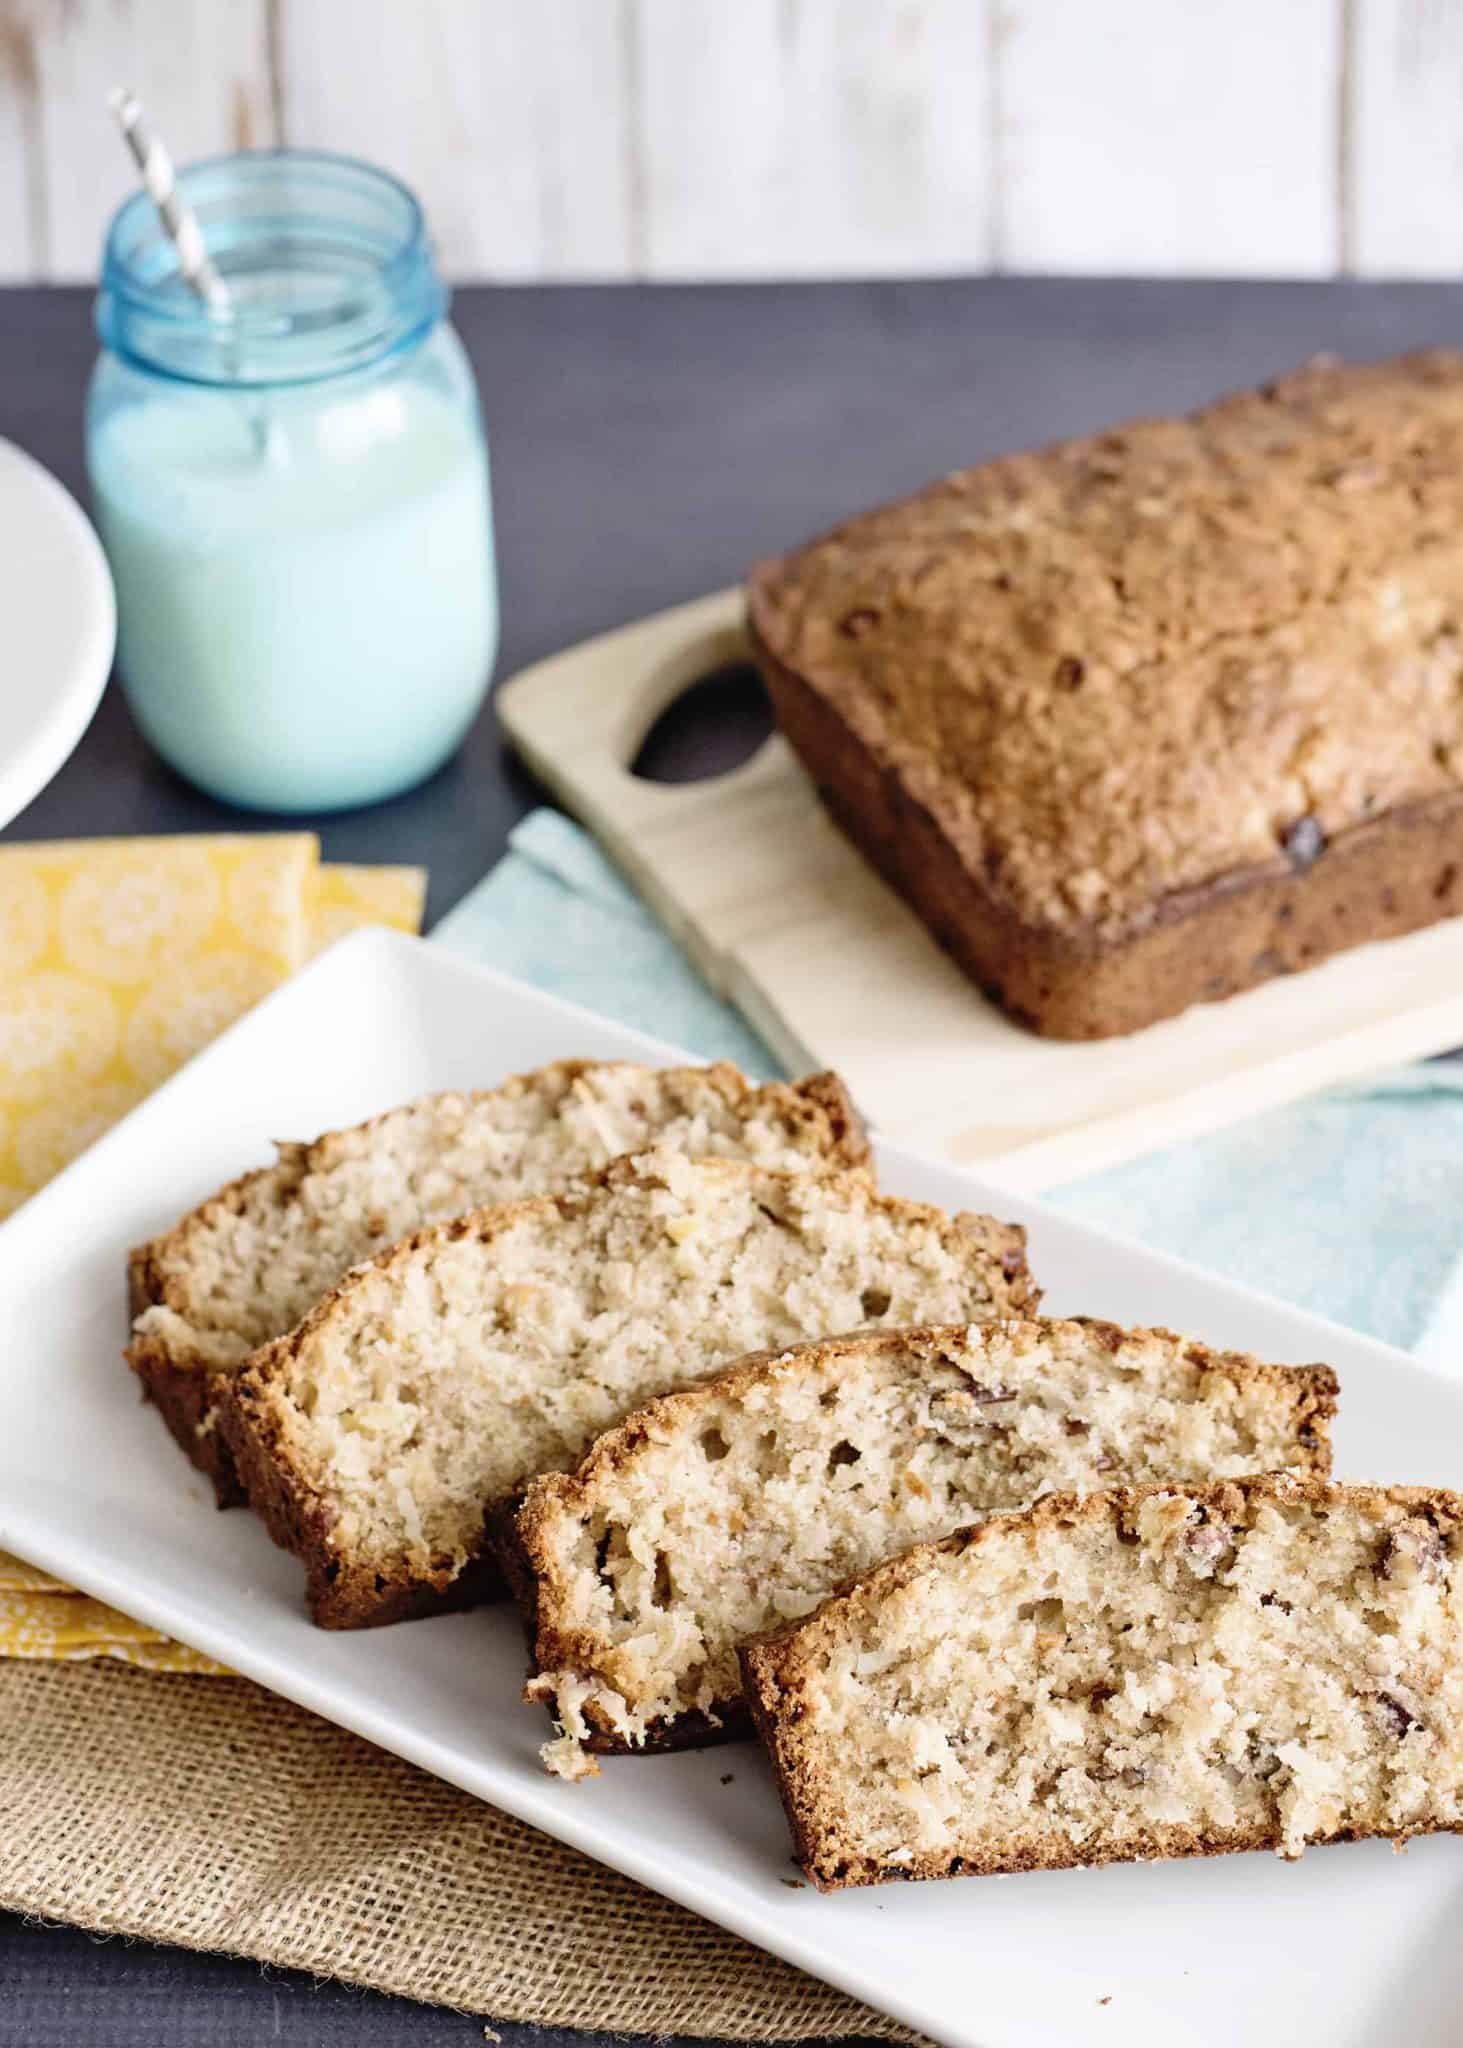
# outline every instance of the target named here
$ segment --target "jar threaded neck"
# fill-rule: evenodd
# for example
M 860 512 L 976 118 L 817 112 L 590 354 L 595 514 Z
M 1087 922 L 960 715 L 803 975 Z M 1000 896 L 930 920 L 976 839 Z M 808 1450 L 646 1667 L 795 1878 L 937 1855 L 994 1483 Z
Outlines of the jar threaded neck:
M 96 313 L 97 330 L 104 346 L 147 371 L 195 384 L 258 387 L 309 382 L 366 368 L 416 343 L 444 317 L 449 297 L 436 269 L 421 210 L 413 195 L 388 173 L 354 159 L 314 151 L 272 150 L 243 153 L 187 166 L 179 174 L 181 187 L 200 220 L 211 255 L 230 285 L 234 311 L 222 318 L 196 297 L 179 273 L 176 254 L 146 194 L 137 192 L 118 211 L 107 233 Z

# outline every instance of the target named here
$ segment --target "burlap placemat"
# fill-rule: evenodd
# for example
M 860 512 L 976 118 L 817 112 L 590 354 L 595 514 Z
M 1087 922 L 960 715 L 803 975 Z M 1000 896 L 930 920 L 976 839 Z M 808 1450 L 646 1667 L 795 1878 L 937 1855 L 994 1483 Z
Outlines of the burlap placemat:
M 104 1931 L 241 1955 L 509 2020 L 642 2034 L 685 2033 L 755 2041 L 857 2035 L 909 2042 L 918 2036 L 520 1823 L 242 1680 L 161 1676 L 101 1662 L 78 1666 L 0 1662 L 0 1906 Z

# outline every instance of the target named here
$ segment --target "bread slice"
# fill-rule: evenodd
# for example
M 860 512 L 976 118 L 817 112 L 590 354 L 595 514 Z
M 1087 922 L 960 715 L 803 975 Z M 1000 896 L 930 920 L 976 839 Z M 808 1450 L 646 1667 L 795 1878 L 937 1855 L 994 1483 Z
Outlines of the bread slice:
M 834 1074 L 758 1087 L 729 1064 L 658 1070 L 631 1063 L 569 1060 L 512 1078 L 490 1092 L 430 1096 L 307 1144 L 282 1145 L 277 1163 L 230 1183 L 159 1238 L 131 1253 L 129 1272 L 133 1333 L 126 1357 L 181 1447 L 214 1484 L 221 1506 L 243 1499 L 216 1422 L 219 1389 L 257 1348 L 292 1329 L 347 1270 L 411 1231 L 491 1203 L 547 1193 L 616 1157 L 657 1143 L 688 1154 L 731 1157 L 779 1167 L 853 1168 L 867 1162 L 868 1145 L 843 1085 Z
M 493 1208 L 422 1232 L 354 1272 L 293 1334 L 269 1347 L 224 1389 L 222 1419 L 250 1498 L 280 1542 L 305 1560 L 312 1615 L 324 1626 L 353 1627 L 466 1604 L 502 1586 L 484 1543 L 485 1518 L 541 1471 L 573 1465 L 592 1439 L 648 1399 L 749 1351 L 883 1316 L 893 1322 L 1017 1313 L 1035 1302 L 1018 1227 L 879 1196 L 864 1173 L 821 1176 L 661 1153 L 615 1162 L 593 1181 L 555 1197 Z
M 1337 1381 L 1328 1368 L 1271 1366 L 1158 1330 L 1123 1331 L 1108 1322 L 1003 1321 L 830 1338 L 740 1362 L 704 1384 L 664 1396 L 597 1440 L 574 1474 L 547 1474 L 531 1485 L 501 1553 L 529 1631 L 534 1673 L 527 1695 L 548 1705 L 564 1733 L 544 1751 L 550 1767 L 574 1777 L 595 1770 L 584 1753 L 689 1746 L 741 1731 L 745 1718 L 735 1648 L 745 1638 L 809 1611 L 843 1580 L 918 1542 L 945 1536 L 983 1512 L 1018 1509 L 1052 1488 L 1090 1490 L 1121 1481 L 1197 1481 L 1289 1467 L 1325 1476 Z
M 994 1519 L 896 1559 L 832 1598 L 812 1616 L 742 1649 L 743 1675 L 807 1872 L 819 1887 L 1271 1848 L 1293 1858 L 1309 1843 L 1463 1827 L 1463 1496 L 1427 1489 L 1332 1486 L 1313 1478 L 1268 1477 L 1220 1484 L 1049 1497 L 1019 1516 Z

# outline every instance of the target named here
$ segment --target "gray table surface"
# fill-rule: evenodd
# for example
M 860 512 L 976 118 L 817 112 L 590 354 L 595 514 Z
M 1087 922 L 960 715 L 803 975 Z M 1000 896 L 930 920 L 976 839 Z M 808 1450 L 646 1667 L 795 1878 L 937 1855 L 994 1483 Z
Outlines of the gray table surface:
M 856 509 L 977 457 L 1135 413 L 1192 405 L 1228 386 L 1257 380 L 1322 348 L 1359 356 L 1463 338 L 1463 286 L 995 280 L 911 284 L 477 289 L 459 293 L 454 314 L 478 374 L 492 442 L 505 627 L 500 675 L 586 636 L 735 580 L 748 562 Z M 480 2021 L 241 1964 L 0 1919 L 0 2048 L 235 2048 L 235 2044 L 462 2043 L 483 2039 Z M 418 791 L 372 810 L 313 820 L 330 858 L 424 862 L 432 871 L 429 917 L 439 916 L 499 857 L 512 824 L 537 799 L 530 780 L 507 759 L 488 709 L 455 760 Z M 277 828 L 279 820 L 236 814 L 188 788 L 150 755 L 112 688 L 76 756 L 3 837 L 27 838 Z M 0 294 L 0 428 L 83 492 L 81 407 L 94 346 L 84 292 L 21 289 Z M 681 770 L 720 759 L 726 735 L 697 723 L 673 751 Z M 503 2028 L 509 2041 L 591 2039 Z

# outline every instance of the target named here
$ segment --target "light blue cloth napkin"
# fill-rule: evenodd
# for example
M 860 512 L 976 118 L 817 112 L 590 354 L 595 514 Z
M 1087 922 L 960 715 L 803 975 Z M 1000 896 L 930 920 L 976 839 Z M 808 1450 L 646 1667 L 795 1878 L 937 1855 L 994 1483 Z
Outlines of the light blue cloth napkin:
M 1463 1352 L 1463 1065 L 1434 1061 L 1329 1093 L 1046 1193 L 1047 1201 L 1076 1218 L 1170 1252 L 1446 1365 Z M 710 1058 L 727 1057 L 762 1078 L 779 1071 L 770 1053 L 736 1011 L 717 997 L 584 833 L 562 816 L 541 809 L 517 827 L 506 858 L 433 931 L 435 942 Z

